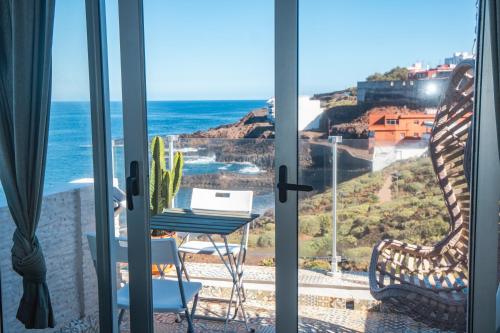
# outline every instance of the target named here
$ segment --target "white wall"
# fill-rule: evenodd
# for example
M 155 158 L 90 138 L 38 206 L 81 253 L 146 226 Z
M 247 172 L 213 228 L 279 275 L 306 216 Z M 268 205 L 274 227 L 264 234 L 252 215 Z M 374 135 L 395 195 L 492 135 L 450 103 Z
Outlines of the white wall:
M 309 130 L 318 129 L 320 125 L 320 119 L 322 114 L 324 110 L 321 106 L 321 102 L 318 100 L 311 100 L 309 96 L 299 96 L 298 107 L 299 114 L 298 121 L 298 128 L 300 131 L 305 130 Z M 273 122 L 275 121 L 275 117 L 274 98 L 272 98 L 267 101 L 267 116 L 269 120 Z
M 397 161 L 420 157 L 424 155 L 428 151 L 427 142 L 422 140 L 413 144 L 395 145 L 385 145 L 381 144 L 374 147 L 372 166 L 372 171 L 378 171 L 383 169 L 393 163 Z
M 320 124 L 320 119 L 322 114 L 324 110 L 321 106 L 319 100 L 311 100 L 309 96 L 300 96 L 298 106 L 299 111 L 298 124 L 299 130 L 307 130 L 318 129 Z

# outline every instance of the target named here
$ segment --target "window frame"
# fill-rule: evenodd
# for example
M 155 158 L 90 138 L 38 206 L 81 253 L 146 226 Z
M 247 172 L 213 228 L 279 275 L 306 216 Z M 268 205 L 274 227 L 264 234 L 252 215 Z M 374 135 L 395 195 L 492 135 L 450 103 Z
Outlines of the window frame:
M 494 5 L 493 0 L 481 0 L 479 4 L 477 56 L 475 74 L 475 100 L 473 122 L 473 152 L 471 190 L 471 200 L 469 262 L 469 287 L 467 315 L 468 319 L 467 328 L 469 332 L 495 332 L 496 308 L 498 239 L 498 201 L 500 197 L 500 178 L 499 151 L 495 118 L 497 113 L 495 99 L 494 78 L 494 68 L 492 40 L 498 38 L 497 31 L 492 29 L 491 20 L 493 16 L 491 10 Z

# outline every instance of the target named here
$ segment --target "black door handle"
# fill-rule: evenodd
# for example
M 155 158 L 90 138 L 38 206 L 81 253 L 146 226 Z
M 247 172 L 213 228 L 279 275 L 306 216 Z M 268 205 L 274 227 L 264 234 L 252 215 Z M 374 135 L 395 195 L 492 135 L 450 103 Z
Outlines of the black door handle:
M 288 190 L 295 191 L 303 191 L 308 192 L 313 191 L 313 187 L 309 185 L 305 185 L 293 184 L 287 183 L 287 166 L 283 165 L 279 167 L 279 181 L 277 185 L 279 192 L 279 201 L 283 203 L 287 201 L 287 192 Z
M 130 165 L 130 174 L 128 178 L 127 176 L 126 183 L 126 193 L 127 207 L 130 211 L 134 209 L 133 200 L 133 196 L 135 196 L 139 195 L 139 186 L 138 182 L 139 172 L 139 165 L 137 161 L 132 161 Z

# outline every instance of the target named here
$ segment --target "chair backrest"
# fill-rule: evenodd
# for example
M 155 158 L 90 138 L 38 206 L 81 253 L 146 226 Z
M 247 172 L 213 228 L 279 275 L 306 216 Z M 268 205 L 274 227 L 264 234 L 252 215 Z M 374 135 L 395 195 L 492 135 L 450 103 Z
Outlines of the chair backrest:
M 166 238 L 162 239 L 151 239 L 151 258 L 152 264 L 161 265 L 172 264 L 179 268 L 180 264 L 176 242 L 175 238 Z M 122 263 L 128 263 L 128 243 L 126 238 L 115 238 L 113 241 L 116 261 Z M 87 237 L 92 258 L 95 263 L 97 257 L 96 240 L 96 234 L 87 234 Z
M 219 190 L 207 189 L 193 188 L 190 207 L 192 209 L 214 210 L 227 211 L 251 213 L 253 201 L 253 191 L 235 191 Z
M 444 195 L 445 203 L 449 212 L 451 229 L 450 235 L 455 243 L 461 241 L 463 247 L 468 247 L 468 239 L 470 196 L 466 174 L 470 162 L 466 147 L 471 142 L 468 138 L 472 121 L 474 102 L 474 61 L 467 61 L 459 64 L 454 70 L 450 78 L 447 90 L 438 109 L 431 134 L 429 150 L 435 172 Z M 464 231 L 462 236 L 458 236 L 454 231 Z

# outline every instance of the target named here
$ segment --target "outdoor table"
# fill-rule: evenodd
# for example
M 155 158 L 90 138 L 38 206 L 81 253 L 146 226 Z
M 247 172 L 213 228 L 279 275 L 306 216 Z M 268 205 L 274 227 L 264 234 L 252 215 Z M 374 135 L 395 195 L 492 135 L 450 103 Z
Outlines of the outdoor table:
M 235 320 L 239 308 L 241 311 L 247 331 L 249 331 L 247 319 L 243 303 L 244 299 L 243 278 L 242 254 L 245 250 L 246 245 L 244 241 L 248 228 L 243 228 L 240 244 L 240 249 L 236 260 L 230 254 L 227 236 L 237 231 L 258 217 L 258 214 L 251 214 L 238 212 L 209 210 L 170 208 L 163 213 L 153 216 L 150 222 L 151 228 L 185 233 L 188 235 L 191 233 L 206 235 L 212 243 L 225 266 L 231 276 L 233 285 L 226 315 L 223 319 L 225 322 L 225 327 L 224 331 L 226 331 L 229 320 Z M 227 255 L 227 259 L 220 251 L 213 239 L 213 235 L 218 235 L 222 237 Z M 234 299 L 236 302 L 234 315 L 231 319 L 231 307 Z M 184 262 L 182 262 L 183 269 L 188 279 Z M 222 319 L 217 317 L 205 317 L 207 319 Z

